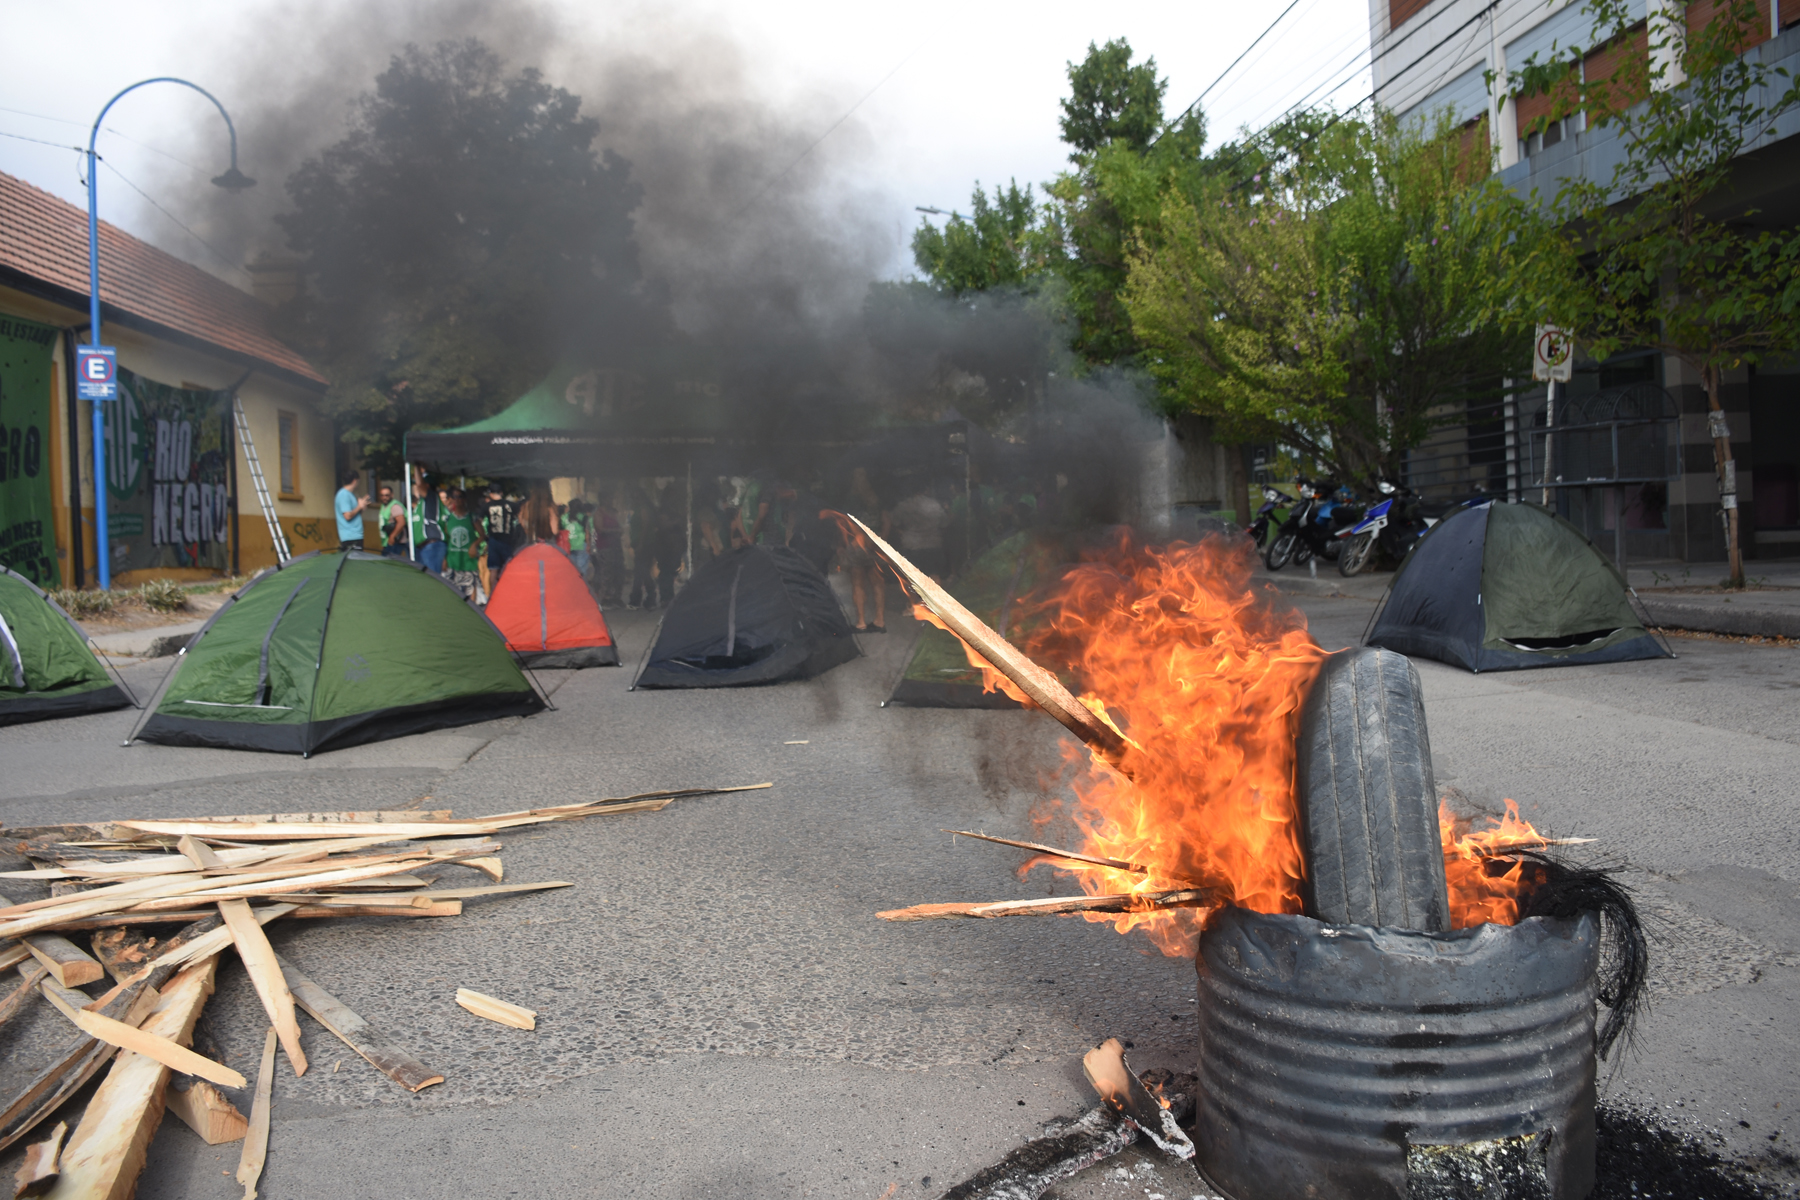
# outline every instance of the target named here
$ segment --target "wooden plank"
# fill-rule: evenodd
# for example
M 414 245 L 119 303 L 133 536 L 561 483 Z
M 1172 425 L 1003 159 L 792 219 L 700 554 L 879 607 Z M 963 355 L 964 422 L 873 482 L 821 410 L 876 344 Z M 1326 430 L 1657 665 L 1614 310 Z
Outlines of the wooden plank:
M 459 860 L 458 865 L 476 869 L 487 875 L 497 883 L 503 880 L 504 870 L 502 860 L 498 857 L 473 857 Z
M 858 518 L 848 516 L 876 551 L 892 566 L 950 632 L 1019 688 L 1029 699 L 1089 746 L 1094 752 L 1121 769 L 1134 744 L 1071 694 L 1052 673 L 1038 665 L 989 627 Z
M 34 957 L 65 987 L 78 987 L 104 979 L 106 972 L 102 965 L 63 937 L 50 933 L 39 933 L 23 939 Z
M 570 881 L 547 881 L 532 883 L 500 884 L 496 885 L 430 890 L 413 894 L 434 901 L 472 898 L 484 896 L 553 889 L 574 886 Z
M 0 948 L 0 970 L 7 969 L 30 957 L 30 952 L 23 943 L 13 942 Z
M 308 1065 L 303 1049 L 292 996 L 285 981 L 276 955 L 261 925 L 252 914 L 246 900 L 226 900 L 219 903 L 220 911 L 232 933 L 235 945 L 296 1075 L 304 1075 Z
M 156 1061 L 172 1069 L 200 1077 L 225 1086 L 243 1087 L 247 1082 L 238 1072 L 197 1054 L 167 1037 L 145 1027 L 134 1027 L 122 1021 L 73 1007 L 47 979 L 41 985 L 47 998 L 73 1022 L 91 1037 Z
M 166 1108 L 184 1122 L 209 1145 L 219 1145 L 237 1141 L 246 1135 L 248 1120 L 218 1088 L 204 1080 L 190 1080 L 185 1088 L 179 1086 L 182 1080 L 176 1079 L 166 1093 Z
M 203 871 L 217 869 L 227 865 L 211 847 L 191 836 L 185 836 L 178 839 L 177 846 L 183 856 L 190 860 L 196 868 Z
M 431 903 L 423 907 L 367 906 L 326 906 L 302 905 L 291 914 L 298 919 L 308 919 L 346 917 L 451 917 L 461 915 L 462 905 L 460 899 L 441 902 Z
M 295 1000 L 309 1015 L 380 1071 L 411 1092 L 442 1082 L 445 1077 L 424 1067 L 406 1051 L 390 1042 L 360 1016 L 300 972 L 290 961 L 276 957 Z
M 455 997 L 457 1004 L 478 1016 L 498 1023 L 525 1030 L 535 1030 L 535 1011 L 468 989 L 458 987 Z
M 48 975 L 47 969 L 40 963 L 34 963 L 27 967 L 21 967 L 23 978 L 19 985 L 4 997 L 0 999 L 0 1026 L 3 1026 L 21 1011 L 32 996 L 38 994 L 38 983 Z
M 245 1187 L 243 1200 L 256 1200 L 256 1187 L 265 1164 L 269 1130 L 275 1051 L 277 1032 L 271 1028 L 266 1035 L 251 1113 L 236 1176 L 237 1181 Z
M 146 973 L 170 967 L 177 967 L 205 956 L 216 954 L 233 945 L 234 941 L 231 930 L 222 924 L 178 945 L 170 947 L 144 969 Z M 256 920 L 264 925 L 293 911 L 294 905 L 276 904 L 253 910 Z
M 56 1058 L 12 1096 L 0 1110 L 0 1151 L 18 1140 L 55 1111 L 115 1055 L 115 1046 L 89 1037 L 84 1031 L 60 1051 Z M 142 970 L 133 984 L 123 986 L 89 1006 L 103 1015 L 138 1023 L 138 1005 L 176 974 L 174 967 L 150 965 Z M 173 953 L 198 938 L 221 921 L 216 913 L 177 933 L 165 942 L 165 948 Z
M 72 988 L 98 981 L 106 975 L 103 966 L 66 939 L 56 934 L 41 933 L 20 939 L 27 952 L 36 958 L 62 986 Z M 11 901 L 0 894 L 0 906 L 10 906 Z
M 60 1175 L 60 1153 L 68 1127 L 66 1121 L 58 1123 L 47 1140 L 30 1146 L 16 1174 L 15 1199 L 44 1196 L 56 1184 Z
M 876 913 L 878 918 L 890 921 L 910 921 L 963 918 L 986 919 L 1017 915 L 1058 915 L 1082 912 L 1122 913 L 1180 907 L 1209 907 L 1223 902 L 1213 889 L 1187 889 L 1169 891 L 1072 897 L 1052 897 L 1041 899 L 997 902 L 925 904 Z
M 127 1200 L 133 1194 L 150 1143 L 162 1116 L 170 1069 L 161 1061 L 135 1052 L 121 1053 L 94 1095 L 61 1158 L 62 1176 L 49 1195 L 56 1200 Z M 161 1000 L 144 1024 L 143 1035 L 177 1047 L 191 1038 L 193 1026 L 212 989 L 218 958 L 213 955 L 185 969 L 164 988 Z

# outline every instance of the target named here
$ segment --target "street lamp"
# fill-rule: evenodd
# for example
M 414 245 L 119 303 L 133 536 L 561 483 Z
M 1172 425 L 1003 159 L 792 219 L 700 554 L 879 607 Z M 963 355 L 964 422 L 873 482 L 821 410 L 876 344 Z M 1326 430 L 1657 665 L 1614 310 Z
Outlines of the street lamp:
M 194 83 L 176 77 L 159 77 L 138 82 L 120 91 L 103 107 L 92 128 L 87 155 L 88 224 L 90 283 L 90 346 L 80 348 L 83 360 L 79 386 L 84 392 L 92 388 L 93 410 L 92 414 L 96 547 L 98 585 L 103 591 L 111 587 L 110 542 L 107 514 L 103 403 L 117 402 L 116 359 L 101 343 L 97 201 L 97 165 L 96 142 L 102 123 L 113 105 L 130 92 L 150 84 L 168 82 L 191 88 L 210 100 L 225 119 L 231 139 L 231 162 L 227 171 L 211 180 L 214 185 L 235 193 L 256 185 L 254 180 L 241 173 L 237 165 L 237 137 L 231 118 L 217 98 Z M 115 430 L 122 429 L 122 421 L 115 421 Z

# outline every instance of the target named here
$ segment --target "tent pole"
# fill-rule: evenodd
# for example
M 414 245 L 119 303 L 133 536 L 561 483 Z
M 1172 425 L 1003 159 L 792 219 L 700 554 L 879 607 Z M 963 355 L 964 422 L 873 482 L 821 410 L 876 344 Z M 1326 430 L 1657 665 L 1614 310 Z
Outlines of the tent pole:
M 413 536 L 413 515 L 412 494 L 413 479 L 411 464 L 403 463 L 406 504 L 407 535 L 408 553 L 409 561 L 416 561 L 416 549 Z

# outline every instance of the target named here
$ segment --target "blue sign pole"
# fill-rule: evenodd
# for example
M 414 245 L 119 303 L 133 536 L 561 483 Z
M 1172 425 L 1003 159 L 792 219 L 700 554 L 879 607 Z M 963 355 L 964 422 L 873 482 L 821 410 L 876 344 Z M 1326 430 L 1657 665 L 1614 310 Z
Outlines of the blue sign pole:
M 226 121 L 231 141 L 231 163 L 228 171 L 211 182 L 232 192 L 253 186 L 255 181 L 241 174 L 237 166 L 237 141 L 235 128 L 223 105 L 206 90 L 188 81 L 174 77 L 158 77 L 138 82 L 120 91 L 103 107 L 91 130 L 87 158 L 87 186 L 90 286 L 90 313 L 89 346 L 82 349 L 97 351 L 98 355 L 82 355 L 79 398 L 92 398 L 93 457 L 97 582 L 102 591 L 111 587 L 111 553 L 107 511 L 107 487 L 104 404 L 117 401 L 116 370 L 107 376 L 105 389 L 88 387 L 103 381 L 88 375 L 88 364 L 105 355 L 117 368 L 115 351 L 102 345 L 97 206 L 97 138 L 101 125 L 112 106 L 133 90 L 155 83 L 170 82 L 190 88 L 212 101 Z M 121 421 L 114 419 L 115 430 L 121 429 Z

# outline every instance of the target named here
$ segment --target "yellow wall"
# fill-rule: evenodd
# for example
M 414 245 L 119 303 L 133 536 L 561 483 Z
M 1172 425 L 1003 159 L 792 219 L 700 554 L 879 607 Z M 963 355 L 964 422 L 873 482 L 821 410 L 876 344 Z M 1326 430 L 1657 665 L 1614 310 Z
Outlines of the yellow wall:
M 294 554 L 336 546 L 335 520 L 332 513 L 334 450 L 331 421 L 317 410 L 318 392 L 254 371 L 239 389 L 249 428 L 279 519 Z M 227 388 L 244 375 L 244 365 L 160 340 L 116 323 L 102 329 L 107 342 L 118 347 L 120 366 L 162 383 L 212 389 Z M 58 545 L 66 586 L 77 585 L 69 560 L 69 516 L 67 374 L 61 341 L 55 351 L 56 379 L 50 450 Z M 242 443 L 237 450 L 238 563 L 247 574 L 277 562 L 269 530 L 258 502 Z M 91 405 L 76 401 L 79 426 L 84 573 L 91 583 L 94 564 Z M 86 326 L 87 314 L 0 287 L 0 312 L 58 327 Z M 293 412 L 298 419 L 299 498 L 279 497 L 278 411 Z M 123 571 L 114 579 L 118 586 L 133 586 L 149 578 L 196 579 L 209 573 L 192 570 Z

